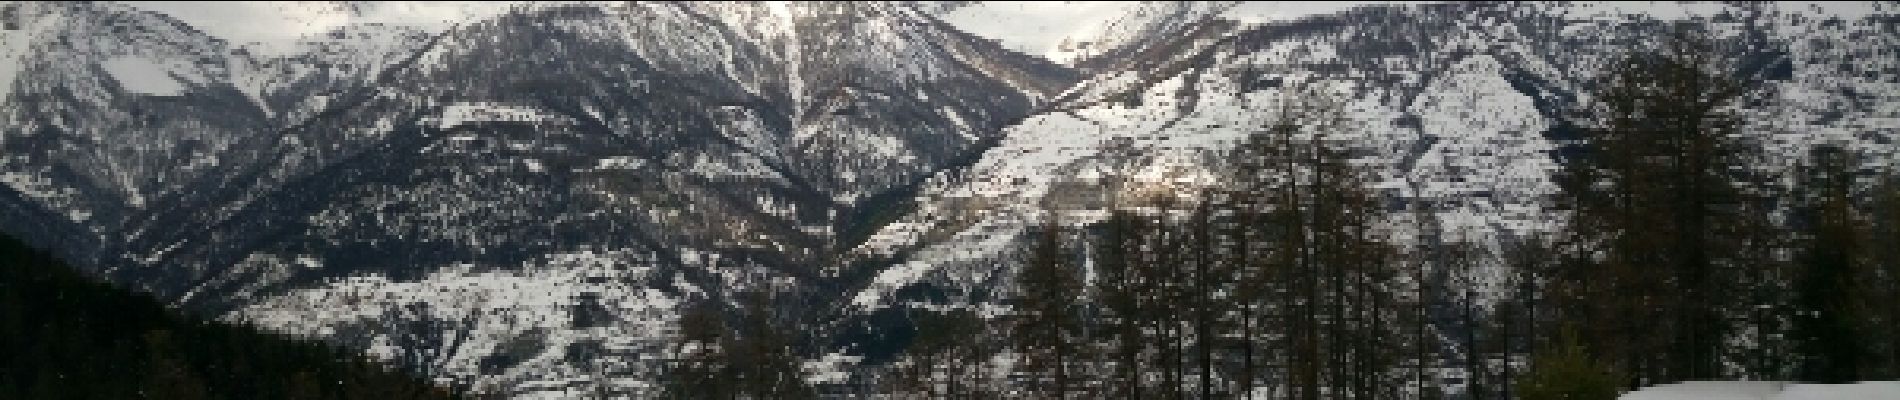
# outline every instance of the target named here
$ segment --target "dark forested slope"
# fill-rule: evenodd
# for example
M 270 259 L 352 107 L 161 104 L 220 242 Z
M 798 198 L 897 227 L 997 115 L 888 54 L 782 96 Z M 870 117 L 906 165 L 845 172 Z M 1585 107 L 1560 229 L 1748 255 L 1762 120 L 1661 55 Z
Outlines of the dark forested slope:
M 452 398 L 454 394 L 381 364 L 318 343 L 261 332 L 250 327 L 207 321 L 178 314 L 146 295 L 115 288 L 78 273 L 62 261 L 10 237 L 0 236 L 0 399 L 409 399 Z

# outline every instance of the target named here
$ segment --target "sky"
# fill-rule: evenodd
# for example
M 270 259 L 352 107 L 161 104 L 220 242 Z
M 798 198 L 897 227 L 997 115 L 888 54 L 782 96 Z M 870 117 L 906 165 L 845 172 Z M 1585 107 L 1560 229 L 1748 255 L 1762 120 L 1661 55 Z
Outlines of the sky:
M 343 2 L 307 1 L 273 2 L 150 1 L 125 2 L 136 8 L 167 14 L 213 36 L 237 43 L 251 45 L 251 51 L 265 53 L 281 53 L 294 51 L 296 42 L 305 37 L 320 34 L 349 24 L 378 23 L 409 26 L 431 30 L 445 29 L 454 24 L 501 14 L 516 3 L 510 2 L 376 2 L 362 3 L 352 9 Z
M 138 1 L 128 3 L 137 8 L 165 13 L 210 34 L 236 43 L 249 44 L 254 52 L 277 53 L 294 51 L 297 40 L 354 23 L 378 23 L 404 25 L 429 30 L 441 30 L 460 22 L 472 21 L 501 14 L 520 2 L 330 2 L 320 1 L 274 2 Z M 1009 48 L 1027 54 L 1060 58 L 1056 47 L 1067 38 L 1086 39 L 1103 31 L 1103 27 L 1132 10 L 1139 3 L 1102 1 L 991 1 L 955 9 L 939 17 L 964 31 L 995 40 Z M 1344 11 L 1362 5 L 1411 2 L 1365 1 L 1306 2 L 1302 1 L 1246 1 L 1225 10 L 1219 17 L 1249 23 L 1263 23 Z M 1723 7 L 1667 2 L 1593 2 L 1565 5 L 1573 13 L 1584 15 L 1603 12 L 1648 14 L 1664 20 L 1709 13 Z M 1784 2 L 1777 5 L 1784 10 L 1806 10 L 1851 18 L 1874 12 L 1879 6 L 1870 2 Z
M 370 2 L 366 3 L 313 1 L 275 2 L 143 1 L 126 2 L 136 8 L 164 13 L 210 34 L 237 43 L 251 45 L 253 52 L 280 53 L 293 51 L 297 40 L 357 22 L 405 25 L 430 30 L 444 29 L 458 22 L 470 21 L 501 14 L 518 2 Z M 993 39 L 1014 50 L 1033 55 L 1050 55 L 1064 38 L 1090 35 L 1136 6 L 1137 2 L 1091 1 L 995 1 L 959 8 L 941 16 L 944 20 L 970 33 Z M 1279 20 L 1320 13 L 1335 12 L 1372 2 L 1304 2 L 1268 1 L 1249 2 L 1233 9 L 1228 17 L 1245 21 Z
M 1057 48 L 1066 38 L 1085 40 L 1102 32 L 1104 26 L 1126 15 L 1138 6 L 1139 2 L 1093 1 L 993 1 L 956 9 L 940 17 L 967 32 L 996 40 L 1008 48 L 1023 53 L 1062 59 Z M 1221 2 L 1240 4 L 1217 7 L 1226 9 L 1219 17 L 1249 23 L 1260 23 L 1294 19 L 1305 16 L 1334 13 L 1372 4 L 1395 3 L 1387 1 L 1258 1 L 1254 2 Z

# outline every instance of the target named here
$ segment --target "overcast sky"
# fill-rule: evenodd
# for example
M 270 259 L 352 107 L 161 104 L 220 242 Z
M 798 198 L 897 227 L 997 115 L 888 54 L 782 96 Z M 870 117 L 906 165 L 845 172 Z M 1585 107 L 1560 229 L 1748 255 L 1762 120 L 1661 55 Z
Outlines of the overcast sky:
M 428 29 L 442 29 L 459 22 L 477 20 L 505 12 L 512 2 L 363 2 L 355 12 L 345 12 L 339 2 L 242 2 L 152 1 L 127 3 L 139 8 L 166 13 L 210 34 L 238 43 L 260 43 L 259 52 L 288 51 L 290 44 L 303 37 L 354 23 L 380 23 L 405 25 Z M 958 9 L 943 16 L 945 20 L 970 33 L 995 39 L 1008 47 L 1028 54 L 1049 55 L 1064 38 L 1086 34 L 1123 15 L 1134 5 L 1130 2 L 1070 1 L 1060 2 L 998 1 Z M 1371 3 L 1392 3 L 1379 1 L 1313 2 L 1287 1 L 1246 2 L 1223 13 L 1221 17 L 1248 22 L 1267 22 L 1342 11 Z M 1722 8 L 1718 4 L 1686 5 L 1675 2 L 1617 2 L 1576 4 L 1568 7 L 1583 15 L 1603 12 L 1648 14 L 1665 19 L 1708 13 Z M 1784 10 L 1818 10 L 1817 13 L 1853 18 L 1873 12 L 1879 7 L 1870 2 L 1784 2 L 1777 5 Z
M 163 1 L 132 1 L 127 3 L 137 8 L 165 13 L 209 34 L 237 43 L 261 45 L 253 49 L 266 52 L 291 50 L 289 45 L 304 37 L 326 32 L 342 26 L 360 23 L 379 23 L 410 26 L 427 29 L 443 29 L 456 23 L 476 20 L 504 13 L 514 2 L 364 2 L 353 13 L 338 2 L 312 1 L 266 2 Z
M 262 45 L 261 51 L 287 51 L 298 39 L 354 23 L 380 23 L 405 25 L 428 29 L 441 29 L 458 22 L 477 20 L 505 12 L 512 2 L 368 2 L 352 13 L 337 2 L 310 1 L 286 2 L 132 1 L 128 3 L 138 8 L 165 13 L 210 34 L 238 43 Z M 1041 2 L 1037 1 L 998 1 L 960 8 L 942 17 L 968 32 L 997 40 L 1010 48 L 1030 54 L 1046 55 L 1065 38 L 1081 33 L 1085 34 L 1125 14 L 1136 2 L 1089 1 Z M 1371 2 L 1303 2 L 1270 1 L 1251 2 L 1235 9 L 1234 19 L 1284 19 L 1317 13 L 1334 12 Z

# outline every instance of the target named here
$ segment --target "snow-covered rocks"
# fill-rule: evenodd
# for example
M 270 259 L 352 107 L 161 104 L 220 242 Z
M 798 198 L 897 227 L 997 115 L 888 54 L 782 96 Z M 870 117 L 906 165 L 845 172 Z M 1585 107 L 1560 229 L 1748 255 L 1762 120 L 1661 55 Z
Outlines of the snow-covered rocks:
M 1817 384 L 1782 382 L 1741 382 L 1699 381 L 1654 386 L 1624 394 L 1619 400 L 1889 400 L 1900 399 L 1900 381 L 1868 382 L 1845 384 Z

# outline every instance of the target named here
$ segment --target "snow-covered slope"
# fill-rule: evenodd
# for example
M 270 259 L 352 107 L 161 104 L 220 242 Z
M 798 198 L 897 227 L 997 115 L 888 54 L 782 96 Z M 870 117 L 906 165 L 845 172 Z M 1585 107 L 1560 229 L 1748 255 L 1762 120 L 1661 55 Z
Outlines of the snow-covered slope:
M 1081 66 L 1097 64 L 1122 54 L 1137 52 L 1158 41 L 1179 35 L 1233 6 L 1236 2 L 1190 1 L 1101 2 L 1038 2 L 996 1 L 960 6 L 941 13 L 940 18 L 961 30 L 997 41 L 1014 50 L 1042 56 L 1063 64 Z
M 382 69 L 416 50 L 451 23 L 418 18 L 416 12 L 387 12 L 398 5 L 300 4 L 242 4 L 230 6 L 152 2 L 134 4 L 9 2 L 3 5 L 11 29 L 0 32 L 0 113 L 6 121 L 0 144 L 8 149 L 0 163 L 10 187 L 25 199 L 7 204 L 0 225 L 14 232 L 36 232 L 34 240 L 100 242 L 73 248 L 114 246 L 121 226 L 149 224 L 151 219 L 204 205 L 197 200 L 210 185 L 268 161 L 266 153 L 283 138 L 272 133 L 305 121 L 335 99 L 366 89 Z M 85 250 L 68 256 L 87 261 L 102 253 Z
M 1848 384 L 1811 384 L 1780 382 L 1686 382 L 1645 388 L 1622 395 L 1619 399 L 1624 400 L 1812 400 L 1837 399 L 1900 399 L 1900 382 L 1868 382 Z
M 196 189 L 195 183 L 216 175 L 225 167 L 256 161 L 244 151 L 268 128 L 261 113 L 231 83 L 233 65 L 229 46 L 169 17 L 108 3 L 30 3 L 7 3 L 15 30 L 0 31 L 5 43 L 0 72 L 0 149 L 0 174 L 11 193 L 21 197 L 0 212 L 0 226 L 44 244 L 68 241 L 98 244 L 105 232 L 165 196 Z M 87 261 L 93 253 L 77 251 L 68 254 Z
M 171 29 L 151 36 L 198 46 L 171 50 L 105 34 L 95 40 L 127 48 L 24 52 L 31 76 L 59 79 L 16 84 L 15 98 L 41 87 L 59 102 L 13 101 L 8 109 L 33 124 L 76 126 L 56 133 L 106 147 L 139 145 L 128 138 L 165 137 L 150 124 L 246 124 L 135 148 L 141 162 L 105 163 L 90 157 L 41 157 L 12 161 L 4 210 L 20 209 L 7 229 L 29 229 L 37 210 L 78 215 L 102 213 L 62 202 L 76 190 L 100 187 L 113 218 L 70 221 L 99 242 L 96 261 L 109 278 L 187 307 L 350 344 L 465 386 L 521 395 L 601 387 L 638 392 L 642 377 L 624 372 L 649 368 L 666 336 L 667 313 L 678 300 L 725 301 L 728 295 L 770 285 L 814 293 L 830 283 L 812 271 L 843 248 L 840 232 L 856 228 L 867 199 L 888 197 L 992 144 L 1002 128 L 1077 79 L 1071 70 L 954 30 L 907 4 L 811 3 L 535 4 L 446 26 L 345 23 L 267 49 L 236 47 L 166 15 L 120 5 L 70 6 L 59 18 L 121 18 L 94 27 L 66 25 L 65 31 L 98 33 L 155 26 Z M 41 143 L 44 129 L 17 123 L 0 142 L 13 147 Z M 28 173 L 35 169 L 106 173 L 102 184 Z M 599 307 L 586 321 L 542 318 L 551 310 Z M 100 118 L 174 102 L 187 109 L 159 115 Z M 102 93 L 77 103 L 59 95 L 85 84 Z M 69 76 L 37 72 L 68 65 L 98 65 Z M 604 368 L 619 380 L 574 377 Z M 364 11 L 348 7 L 332 11 L 353 22 Z M 226 145 L 216 151 L 179 146 L 201 142 Z M 205 168 L 157 164 L 197 159 Z M 32 43 L 65 41 L 56 31 Z
M 914 211 L 885 226 L 850 254 L 895 265 L 878 271 L 843 307 L 869 316 L 917 302 L 984 302 L 998 297 L 994 276 L 1009 276 L 1007 260 L 1024 226 L 1052 207 L 1069 223 L 1087 223 L 1108 204 L 1157 191 L 1187 196 L 1220 161 L 1219 152 L 1276 118 L 1284 91 L 1297 86 L 1318 87 L 1345 98 L 1360 162 L 1375 173 L 1374 188 L 1396 208 L 1388 229 L 1397 238 L 1457 238 L 1493 244 L 1554 229 L 1559 219 L 1549 207 L 1575 107 L 1604 65 L 1655 37 L 1672 22 L 1606 8 L 1532 5 L 1431 4 L 1366 7 L 1302 19 L 1237 26 L 1203 36 L 1181 37 L 1170 54 L 1149 53 L 1145 68 L 1104 71 L 1064 93 L 1049 109 L 1005 130 L 1006 138 L 970 167 L 935 176 L 909 204 Z M 1875 34 L 1893 18 L 1861 13 L 1825 14 L 1802 5 L 1715 5 L 1663 16 L 1712 28 L 1743 62 L 1739 71 L 1773 86 L 1750 105 L 1749 137 L 1785 155 L 1816 141 L 1842 141 L 1859 150 L 1869 164 L 1892 164 L 1899 131 L 1889 121 L 1899 104 L 1884 94 L 1891 78 L 1896 59 L 1873 54 L 1893 47 L 1894 34 Z M 1424 214 L 1440 222 L 1432 231 L 1416 232 L 1413 218 Z
M 1026 224 L 1050 208 L 1075 225 L 1099 218 L 1107 205 L 1184 193 L 1213 182 L 1223 149 L 1278 117 L 1287 89 L 1301 85 L 1345 98 L 1358 161 L 1374 170 L 1377 193 L 1400 210 L 1387 224 L 1393 236 L 1421 239 L 1482 231 L 1488 244 L 1552 229 L 1551 180 L 1574 124 L 1569 118 L 1601 66 L 1677 22 L 1712 28 L 1769 88 L 1748 106 L 1749 134 L 1782 154 L 1818 140 L 1846 142 L 1872 163 L 1895 162 L 1900 111 L 1891 5 L 1761 4 L 1628 7 L 1614 4 L 1414 4 L 1308 8 L 1275 3 L 1155 2 L 1044 9 L 1013 3 L 564 3 L 465 5 L 310 3 L 264 5 L 258 20 L 234 25 L 201 7 L 160 3 L 9 3 L 20 29 L 0 32 L 0 226 L 99 267 L 106 276 L 188 307 L 348 344 L 463 386 L 523 396 L 564 397 L 601 387 L 634 395 L 668 346 L 674 306 L 770 286 L 788 294 L 782 311 L 802 319 L 810 359 L 875 361 L 898 310 L 924 303 L 994 306 Z M 1444 223 L 1421 233 L 1409 218 L 1425 213 Z M 1074 17 L 1061 27 L 1023 28 L 1052 16 Z

